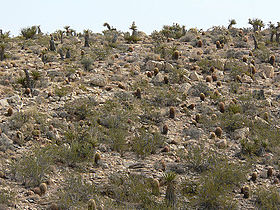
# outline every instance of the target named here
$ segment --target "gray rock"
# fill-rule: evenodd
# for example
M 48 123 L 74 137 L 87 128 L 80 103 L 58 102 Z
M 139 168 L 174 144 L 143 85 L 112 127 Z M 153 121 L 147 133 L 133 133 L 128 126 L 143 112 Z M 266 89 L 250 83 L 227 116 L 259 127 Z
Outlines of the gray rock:
M 226 139 L 223 139 L 219 140 L 216 144 L 219 149 L 223 149 L 227 147 L 227 143 Z
M 9 104 L 7 100 L 8 99 L 1 99 L 0 102 L 0 108 L 4 108 L 9 106 Z
M 238 129 L 234 131 L 233 136 L 233 138 L 237 140 L 238 139 L 246 139 L 244 138 L 248 137 L 250 131 L 248 127 L 243 128 L 239 129 Z
M 6 134 L 2 133 L 0 137 L 0 144 L 4 150 L 11 149 L 13 150 L 14 149 L 13 142 L 11 139 L 6 136 Z
M 164 79 L 164 75 L 161 73 L 159 73 L 154 77 L 153 78 L 151 81 L 154 85 L 158 85 L 162 84 Z
M 192 139 L 200 139 L 202 135 L 202 133 L 200 129 L 194 128 L 185 128 L 183 131 L 183 133 L 187 136 L 188 136 Z
M 107 85 L 107 78 L 102 75 L 95 75 L 95 76 L 91 78 L 89 82 L 90 84 L 91 85 L 96 86 L 103 87 Z
M 169 72 L 173 71 L 174 69 L 173 65 L 169 63 L 166 63 L 165 68 L 166 71 Z
M 160 70 L 163 70 L 164 68 L 164 62 L 159 61 L 155 61 L 149 60 L 146 64 L 146 66 L 147 70 L 151 71 L 154 70 L 155 66 L 156 67 Z
M 200 81 L 202 77 L 195 72 L 192 72 L 190 75 L 190 79 L 193 81 Z

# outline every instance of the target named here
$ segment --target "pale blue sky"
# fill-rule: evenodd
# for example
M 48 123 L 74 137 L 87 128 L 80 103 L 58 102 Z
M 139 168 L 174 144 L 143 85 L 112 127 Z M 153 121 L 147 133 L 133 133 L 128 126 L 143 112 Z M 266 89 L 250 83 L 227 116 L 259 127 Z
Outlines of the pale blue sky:
M 122 31 L 129 31 L 129 27 L 134 20 L 139 29 L 149 34 L 154 30 L 160 30 L 163 25 L 170 25 L 173 23 L 178 23 L 182 25 L 186 25 L 187 29 L 194 27 L 207 29 L 215 25 L 227 25 L 229 19 L 234 18 L 237 22 L 236 27 L 250 27 L 247 23 L 249 18 L 260 18 L 267 24 L 269 20 L 275 23 L 280 20 L 280 1 L 278 0 L 196 0 L 139 0 L 137 1 L 131 0 L 37 0 L 0 0 L 1 9 L 0 16 L 0 30 L 9 31 L 14 35 L 18 35 L 21 28 L 34 25 L 41 25 L 42 32 L 53 32 L 58 29 L 63 29 L 64 25 L 69 25 L 74 29 L 78 31 L 85 29 L 90 29 L 95 32 L 100 32 L 104 30 L 103 23 L 107 22 L 111 25 Z

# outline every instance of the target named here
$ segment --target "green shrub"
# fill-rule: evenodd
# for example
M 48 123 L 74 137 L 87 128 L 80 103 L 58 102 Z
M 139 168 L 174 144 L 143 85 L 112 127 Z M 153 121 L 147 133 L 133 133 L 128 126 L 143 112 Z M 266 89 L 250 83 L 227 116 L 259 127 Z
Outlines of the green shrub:
M 16 160 L 11 164 L 12 172 L 17 180 L 21 180 L 26 185 L 24 186 L 33 187 L 37 186 L 41 183 L 47 179 L 47 175 L 51 174 L 50 167 L 53 162 L 53 156 L 49 149 L 49 147 L 43 147 L 35 146 L 32 151 L 32 152 L 25 153 L 21 158 L 22 159 Z
M 85 99 L 80 99 L 74 100 L 70 102 L 66 103 L 64 107 L 68 114 L 76 121 L 85 120 L 89 120 L 93 117 L 96 116 L 95 107 L 97 105 L 97 101 L 93 101 L 87 98 L 83 98 Z
M 161 33 L 167 38 L 171 38 L 178 39 L 183 36 L 184 36 L 186 32 L 185 27 L 186 26 L 181 26 L 177 23 L 173 23 L 173 25 L 172 26 L 164 25 L 161 31 L 159 32 Z
M 64 134 L 64 138 L 61 143 L 65 143 L 59 147 L 61 148 L 55 152 L 56 154 L 57 152 L 56 157 L 58 157 L 58 160 L 71 166 L 75 166 L 78 163 L 86 161 L 93 160 L 94 156 L 95 147 L 97 146 L 98 140 L 97 136 L 98 134 L 97 129 L 93 126 L 90 127 L 86 126 L 81 126 L 77 123 L 75 126 L 70 129 L 66 130 Z
M 83 66 L 85 71 L 89 71 L 92 64 L 93 64 L 94 60 L 93 59 L 88 57 L 84 57 L 81 61 L 81 63 Z
M 183 154 L 181 154 L 188 162 L 189 167 L 195 171 L 200 172 L 200 173 L 205 171 L 207 170 L 215 163 L 217 158 L 215 154 L 208 149 L 206 150 L 203 144 L 200 145 L 188 148 L 188 152 L 187 155 Z
M 37 27 L 35 26 L 31 26 L 33 27 L 28 27 L 21 29 L 21 35 L 27 39 L 31 39 L 34 38 L 35 35 L 37 31 Z
M 60 87 L 60 88 L 56 86 L 54 90 L 55 95 L 60 96 L 58 97 L 63 97 L 71 93 L 73 89 L 73 88 L 68 86 Z
M 246 174 L 244 169 L 242 165 L 230 163 L 225 159 L 217 162 L 210 170 L 205 172 L 200 181 L 201 185 L 198 188 L 198 195 L 195 200 L 195 204 L 203 208 L 208 209 L 229 209 L 236 208 L 236 204 L 233 200 L 231 193 L 234 187 L 240 186 L 240 184 L 246 180 Z
M 9 205 L 13 204 L 16 200 L 16 193 L 14 191 L 7 189 L 7 188 L 6 184 L 1 183 L 0 186 L 1 187 L 0 194 L 0 205 L 3 204 Z
M 112 197 L 116 200 L 120 201 L 124 203 L 131 203 L 131 205 L 128 204 L 128 209 L 134 209 L 137 207 L 143 209 L 149 209 L 150 206 L 153 206 L 154 201 L 153 200 L 152 192 L 152 188 L 150 180 L 141 175 L 134 174 L 126 175 L 124 175 L 115 173 L 110 177 L 109 178 L 109 185 L 111 197 Z M 136 204 L 137 206 L 134 205 Z
M 164 141 L 163 137 L 160 133 L 156 132 L 155 133 L 151 133 L 147 131 L 143 128 L 139 128 L 141 129 L 138 129 L 135 137 L 133 138 L 132 143 L 132 150 L 138 155 L 143 158 L 144 157 L 150 154 L 152 154 L 156 152 L 156 148 L 157 149 L 163 145 Z
M 58 203 L 61 209 L 86 209 L 88 200 L 90 200 L 94 195 L 95 197 L 95 187 L 90 183 L 85 181 L 83 178 L 80 174 L 74 174 L 70 173 L 65 176 L 66 179 L 63 184 L 63 187 L 58 189 L 57 197 L 59 198 Z
M 275 210 L 279 209 L 280 203 L 280 196 L 279 191 L 277 187 L 272 186 L 268 188 L 263 187 L 259 187 L 256 191 L 256 207 L 257 205 L 258 209 L 262 209 L 264 210 L 266 209 Z

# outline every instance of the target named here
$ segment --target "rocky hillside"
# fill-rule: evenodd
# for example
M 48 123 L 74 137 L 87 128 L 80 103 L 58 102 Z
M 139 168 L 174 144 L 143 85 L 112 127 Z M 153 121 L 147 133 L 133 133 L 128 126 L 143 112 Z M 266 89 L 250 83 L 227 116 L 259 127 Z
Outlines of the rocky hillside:
M 83 33 L 77 33 L 68 26 L 49 35 L 42 33 L 38 27 L 24 28 L 18 37 L 11 37 L 1 30 L 0 46 L 0 209 L 105 209 L 280 209 L 279 181 L 280 128 L 278 124 L 280 116 L 279 103 L 280 96 L 279 83 L 280 78 L 279 65 L 280 50 L 278 28 L 263 29 L 255 20 L 251 20 L 253 28 L 238 29 L 233 27 L 214 27 L 206 31 L 186 28 L 177 24 L 166 26 L 160 31 L 155 31 L 149 36 L 138 30 L 134 22 L 130 28 L 131 32 L 123 33 L 106 24 L 102 35 L 86 29 Z

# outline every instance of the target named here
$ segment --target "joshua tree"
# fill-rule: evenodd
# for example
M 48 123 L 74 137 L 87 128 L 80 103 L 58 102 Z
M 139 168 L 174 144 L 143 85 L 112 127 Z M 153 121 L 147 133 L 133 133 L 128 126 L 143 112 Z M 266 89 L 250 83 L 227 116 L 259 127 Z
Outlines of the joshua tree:
M 66 58 L 70 58 L 71 57 L 70 50 L 68 47 L 66 54 Z
M 279 43 L 280 35 L 279 28 L 280 30 L 280 22 L 277 22 L 276 31 L 276 42 Z
M 231 27 L 236 24 L 236 20 L 234 19 L 233 19 L 229 20 L 228 30 L 229 29 L 233 28 Z
M 255 35 L 252 35 L 254 41 L 254 45 L 255 49 L 256 49 L 260 48 L 258 47 L 258 43 L 256 39 Z
M 84 30 L 85 42 L 84 48 L 85 47 L 89 47 L 89 30 Z
M 59 35 L 60 36 L 61 44 L 63 44 L 63 35 L 65 32 L 61 30 L 58 30 L 57 32 Z
M 111 27 L 106 21 L 103 25 L 105 28 L 106 26 L 108 30 L 111 31 L 116 30 L 116 28 Z
M 51 34 L 50 37 L 51 35 L 50 44 L 50 49 L 51 51 L 55 51 L 56 50 L 53 36 Z
M 0 61 L 3 61 L 4 59 L 4 54 L 6 46 L 4 43 L 0 43 Z
M 61 47 L 58 51 L 61 57 L 61 60 L 64 60 L 64 56 L 62 48 Z
M 37 28 L 37 32 L 38 34 L 42 34 L 40 27 L 40 25 L 38 25 Z
M 0 30 L 0 59 L 1 61 L 4 60 L 5 56 L 4 57 L 5 50 L 7 46 L 7 42 L 9 38 L 10 33 L 9 31 L 4 33 L 2 32 L 4 31 Z
M 137 27 L 135 23 L 135 22 L 134 20 L 130 28 L 132 31 L 132 36 L 136 36 L 137 34 Z
M 248 23 L 253 26 L 253 28 L 254 32 L 258 31 L 262 31 L 261 30 L 264 26 L 264 24 L 262 20 L 258 19 L 249 19 Z
M 270 42 L 273 42 L 273 39 L 274 35 L 277 35 L 277 30 L 274 24 L 270 22 L 269 23 L 268 25 L 271 32 L 270 37 Z
M 67 36 L 71 35 L 70 26 L 64 26 L 65 32 L 66 30 L 66 34 Z
M 108 27 L 106 28 L 110 31 L 111 30 L 111 26 L 106 22 L 102 25 L 105 27 Z

